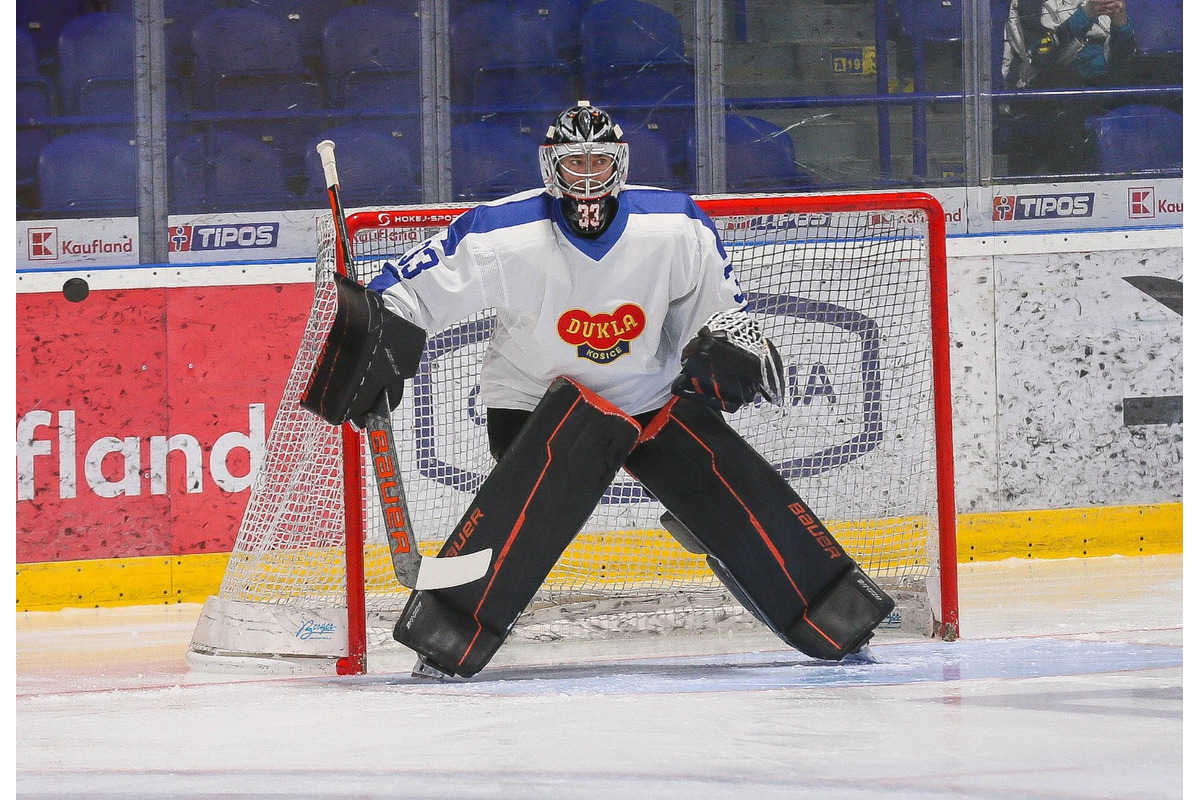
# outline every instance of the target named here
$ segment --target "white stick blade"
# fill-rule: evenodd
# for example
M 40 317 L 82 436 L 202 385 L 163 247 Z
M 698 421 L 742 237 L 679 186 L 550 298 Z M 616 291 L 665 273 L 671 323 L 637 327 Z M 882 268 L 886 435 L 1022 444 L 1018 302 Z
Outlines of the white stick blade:
M 492 548 L 459 556 L 439 558 L 426 557 L 421 559 L 419 571 L 414 589 L 420 590 L 446 588 L 471 582 L 480 578 L 487 572 L 491 564 Z

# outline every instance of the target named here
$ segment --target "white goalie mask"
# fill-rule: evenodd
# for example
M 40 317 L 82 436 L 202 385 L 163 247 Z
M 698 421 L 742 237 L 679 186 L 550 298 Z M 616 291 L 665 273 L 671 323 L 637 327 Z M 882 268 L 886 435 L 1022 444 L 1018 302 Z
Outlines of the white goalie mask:
M 619 125 L 614 123 L 608 113 L 593 107 L 588 101 L 580 100 L 577 105 L 560 113 L 549 129 L 539 154 L 542 177 L 548 191 L 553 197 L 583 200 L 593 200 L 617 196 L 624 186 L 628 175 L 628 148 Z

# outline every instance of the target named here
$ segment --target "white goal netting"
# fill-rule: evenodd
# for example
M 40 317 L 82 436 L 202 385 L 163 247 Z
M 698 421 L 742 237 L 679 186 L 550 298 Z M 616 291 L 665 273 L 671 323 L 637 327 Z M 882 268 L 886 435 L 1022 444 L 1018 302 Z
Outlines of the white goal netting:
M 767 212 L 762 198 L 722 198 L 702 202 L 730 251 L 751 310 L 782 354 L 787 380 L 785 404 L 751 406 L 731 417 L 732 424 L 788 479 L 862 566 L 899 601 L 897 611 L 882 627 L 933 636 L 958 612 L 944 606 L 941 551 L 952 538 L 938 481 L 939 428 L 935 423 L 935 321 L 938 309 L 930 278 L 945 266 L 930 261 L 945 249 L 932 247 L 928 207 L 905 205 L 905 195 L 862 202 L 862 198 L 771 198 Z M 334 227 L 328 214 L 319 221 L 318 270 L 313 310 L 283 396 L 219 594 L 207 604 L 191 648 L 195 655 L 341 658 L 353 649 L 363 618 L 367 648 L 384 647 L 407 594 L 392 574 L 368 466 L 359 454 L 349 459 L 351 480 L 347 482 L 341 430 L 327 425 L 297 405 L 333 313 Z M 513 637 L 616 636 L 648 631 L 707 630 L 759 624 L 729 596 L 700 557 L 681 548 L 659 522 L 663 509 L 628 474 L 620 473 L 514 630 Z M 477 402 L 479 367 L 494 320 L 485 312 L 430 336 L 421 367 L 393 417 L 413 523 L 424 553 L 434 554 L 493 465 L 486 443 L 486 409 Z M 387 259 L 398 257 L 454 216 L 433 207 L 356 213 L 349 220 L 359 277 L 365 284 Z M 361 485 L 363 577 L 346 580 L 347 486 Z

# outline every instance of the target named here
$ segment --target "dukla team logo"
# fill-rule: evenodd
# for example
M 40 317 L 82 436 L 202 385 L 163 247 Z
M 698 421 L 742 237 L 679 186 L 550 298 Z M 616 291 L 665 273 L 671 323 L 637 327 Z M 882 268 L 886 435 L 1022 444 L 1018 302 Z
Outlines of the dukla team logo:
M 593 314 L 581 309 L 571 309 L 560 316 L 557 327 L 560 338 L 569 345 L 576 347 L 578 357 L 588 359 L 599 364 L 609 363 L 630 351 L 630 342 L 640 336 L 645 327 L 645 312 L 633 302 L 618 306 L 612 313 Z

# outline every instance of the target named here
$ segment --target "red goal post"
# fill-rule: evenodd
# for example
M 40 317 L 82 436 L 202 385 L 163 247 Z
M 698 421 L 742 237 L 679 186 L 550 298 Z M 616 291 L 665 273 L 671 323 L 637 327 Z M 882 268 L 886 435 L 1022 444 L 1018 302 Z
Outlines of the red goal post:
M 952 640 L 959 634 L 944 212 L 937 200 L 922 192 L 803 196 L 726 196 L 697 199 L 728 247 L 749 305 L 784 358 L 789 387 L 783 408 L 757 403 L 729 420 L 789 480 L 830 526 L 847 550 L 898 600 L 898 611 L 880 629 Z M 340 269 L 331 216 L 319 218 L 316 290 L 312 314 L 279 408 L 220 592 L 205 604 L 188 657 L 192 665 L 348 673 L 366 672 L 369 653 L 390 647 L 390 629 L 408 595 L 392 575 L 358 433 L 325 425 L 296 403 L 333 315 L 331 270 Z M 661 527 L 661 507 L 627 476 L 617 478 L 512 633 L 531 638 L 631 635 L 639 631 L 756 626 L 696 555 L 683 550 Z M 483 408 L 476 402 L 478 366 L 495 320 L 487 311 L 430 335 L 421 368 L 393 417 L 416 534 L 427 554 L 434 554 L 490 468 Z M 348 216 L 347 226 L 360 276 L 365 283 L 383 266 L 455 219 L 468 205 L 361 210 Z

